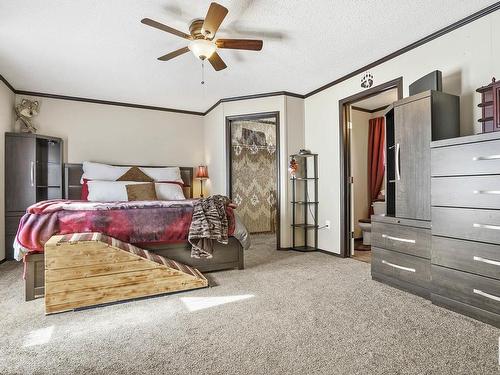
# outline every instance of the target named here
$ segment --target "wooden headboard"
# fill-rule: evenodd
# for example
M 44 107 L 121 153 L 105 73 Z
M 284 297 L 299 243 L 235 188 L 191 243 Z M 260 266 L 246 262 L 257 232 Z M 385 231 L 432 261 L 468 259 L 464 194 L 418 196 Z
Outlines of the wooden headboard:
M 81 196 L 82 185 L 80 183 L 83 173 L 82 164 L 66 163 L 64 165 L 64 195 L 65 199 L 79 200 Z M 179 167 L 182 179 L 184 183 L 183 191 L 185 196 L 189 198 L 193 198 L 193 183 L 194 171 L 192 167 Z M 139 166 L 137 167 L 160 168 L 160 166 Z

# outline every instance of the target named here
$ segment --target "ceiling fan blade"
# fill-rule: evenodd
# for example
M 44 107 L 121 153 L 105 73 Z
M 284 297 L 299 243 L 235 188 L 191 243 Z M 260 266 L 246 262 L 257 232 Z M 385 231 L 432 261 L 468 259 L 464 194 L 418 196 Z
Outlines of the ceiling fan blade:
M 186 53 L 189 52 L 189 48 L 187 47 L 183 47 L 185 48 L 182 48 L 167 54 L 162 56 L 158 58 L 158 60 L 165 61 L 167 61 L 181 55 Z
M 220 48 L 231 49 L 250 50 L 261 51 L 263 44 L 262 40 L 238 39 L 218 39 L 216 42 L 217 47 Z
M 202 31 L 207 38 L 212 39 L 215 35 L 221 24 L 228 12 L 228 9 L 214 2 L 212 2 L 210 6 L 206 16 L 202 27 Z
M 218 71 L 225 69 L 227 66 L 221 58 L 217 53 L 218 52 L 214 52 L 208 60 L 215 70 Z
M 158 29 L 186 39 L 192 39 L 191 36 L 185 33 L 153 20 L 148 18 L 141 19 L 141 23 Z

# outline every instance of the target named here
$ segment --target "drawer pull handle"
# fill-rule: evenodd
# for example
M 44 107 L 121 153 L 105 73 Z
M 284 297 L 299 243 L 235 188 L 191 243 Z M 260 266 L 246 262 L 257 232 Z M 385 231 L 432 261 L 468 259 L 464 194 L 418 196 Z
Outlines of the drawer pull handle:
M 476 190 L 472 192 L 475 194 L 487 194 L 496 195 L 500 194 L 500 190 L 488 190 L 480 191 Z
M 35 168 L 35 165 L 33 161 L 31 161 L 30 176 L 30 180 L 32 188 L 34 185 Z
M 475 223 L 474 222 L 473 227 L 478 228 L 489 229 L 496 230 L 500 230 L 500 226 L 496 225 L 483 224 Z
M 416 242 L 415 240 L 402 238 L 390 236 L 391 235 L 382 234 L 382 237 L 388 239 L 401 242 L 411 243 L 415 244 Z
M 490 155 L 488 156 L 483 156 L 473 157 L 474 162 L 475 161 L 488 160 L 493 160 L 500 159 L 500 155 Z
M 401 180 L 400 165 L 400 144 L 398 143 L 396 143 L 395 148 L 395 176 L 397 181 Z
M 403 270 L 411 272 L 415 272 L 417 271 L 413 268 L 405 267 L 401 266 L 388 262 L 384 260 L 382 260 L 382 263 L 387 265 L 391 267 Z
M 477 289 L 473 289 L 473 293 L 480 295 L 493 300 L 500 302 L 500 297 L 493 295 L 490 294 Z
M 477 256 L 474 256 L 473 259 L 475 261 L 481 262 L 493 265 L 500 266 L 500 261 L 496 261 L 481 257 Z

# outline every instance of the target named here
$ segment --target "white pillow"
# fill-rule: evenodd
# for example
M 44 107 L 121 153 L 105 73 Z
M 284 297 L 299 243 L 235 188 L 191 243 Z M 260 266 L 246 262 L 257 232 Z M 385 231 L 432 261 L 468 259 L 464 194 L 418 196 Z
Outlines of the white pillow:
M 88 183 L 89 194 L 88 195 L 88 201 L 97 202 L 128 201 L 128 197 L 126 185 L 144 184 L 144 182 L 122 181 L 102 181 L 90 180 Z M 177 184 L 161 183 L 155 183 L 155 188 L 158 200 L 184 200 L 185 197 L 181 186 Z
M 132 166 L 114 166 L 106 164 L 86 161 L 84 161 L 82 166 L 83 166 L 82 184 L 84 178 L 88 180 L 115 181 L 129 170 Z M 179 167 L 163 167 L 159 168 L 141 167 L 139 169 L 149 176 L 155 181 L 170 181 L 183 183 L 181 176 Z
M 83 165 L 83 172 L 82 179 L 108 181 L 115 181 L 129 170 L 131 168 L 126 166 L 122 167 L 114 166 L 106 164 L 84 161 L 82 167 Z
M 155 183 L 155 188 L 158 200 L 184 200 L 186 199 L 184 195 L 183 190 L 181 186 L 177 184 L 163 183 Z
M 101 181 L 91 180 L 87 182 L 89 192 L 88 197 L 88 201 L 97 202 L 124 201 L 128 201 L 128 197 L 126 187 L 126 185 L 138 184 L 142 184 L 145 182 L 119 181 Z
M 159 168 L 143 167 L 139 167 L 139 169 L 149 176 L 155 181 L 161 181 L 166 182 L 164 181 L 178 182 L 183 183 L 179 167 L 163 167 Z

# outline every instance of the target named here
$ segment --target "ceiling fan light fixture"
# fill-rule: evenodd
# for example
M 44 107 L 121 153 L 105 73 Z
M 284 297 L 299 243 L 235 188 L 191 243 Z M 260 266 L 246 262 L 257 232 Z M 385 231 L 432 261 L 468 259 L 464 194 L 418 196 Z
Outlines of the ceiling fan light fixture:
M 220 39 L 214 40 L 215 36 L 228 13 L 228 9 L 216 2 L 212 1 L 205 17 L 192 20 L 189 26 L 189 34 L 148 18 L 141 19 L 141 22 L 146 25 L 168 33 L 189 41 L 189 45 L 158 57 L 158 61 L 168 61 L 185 54 L 191 51 L 196 58 L 202 60 L 202 68 L 206 58 L 216 72 L 228 67 L 217 52 L 220 49 L 225 49 L 255 51 L 261 51 L 263 43 L 263 40 L 241 39 Z
M 197 39 L 190 42 L 188 46 L 189 50 L 198 58 L 203 60 L 210 58 L 217 49 L 217 47 L 214 42 L 204 39 Z

